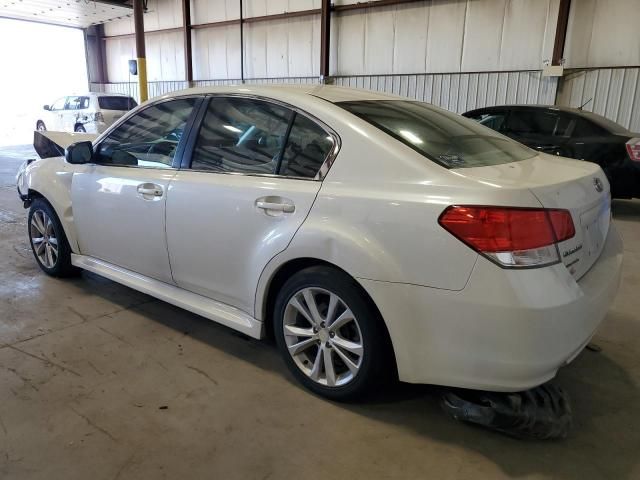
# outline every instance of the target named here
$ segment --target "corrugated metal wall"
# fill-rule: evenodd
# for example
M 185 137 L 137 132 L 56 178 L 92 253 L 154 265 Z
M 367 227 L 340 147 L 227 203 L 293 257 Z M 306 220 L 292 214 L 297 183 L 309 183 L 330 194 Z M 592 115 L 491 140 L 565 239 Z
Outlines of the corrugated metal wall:
M 369 89 L 395 94 L 428 102 L 459 113 L 490 105 L 523 103 L 536 104 L 553 104 L 555 98 L 557 83 L 557 78 L 543 77 L 539 71 L 456 74 L 431 74 L 366 76 L 344 76 L 334 77 L 334 83 L 338 85 Z M 246 80 L 245 84 L 262 84 L 295 83 L 311 84 L 318 83 L 318 77 L 282 77 L 280 78 L 259 78 Z M 112 84 L 92 84 L 92 88 L 98 91 L 126 93 L 137 98 L 137 85 L 132 83 L 116 83 Z M 151 97 L 186 88 L 186 82 L 150 82 L 149 93 Z M 194 86 L 211 86 L 239 84 L 240 79 L 214 79 L 196 81 Z
M 584 109 L 600 114 L 635 132 L 640 132 L 640 67 L 628 68 L 582 70 L 568 71 L 561 83 L 558 93 L 558 105 L 577 107 L 585 104 Z

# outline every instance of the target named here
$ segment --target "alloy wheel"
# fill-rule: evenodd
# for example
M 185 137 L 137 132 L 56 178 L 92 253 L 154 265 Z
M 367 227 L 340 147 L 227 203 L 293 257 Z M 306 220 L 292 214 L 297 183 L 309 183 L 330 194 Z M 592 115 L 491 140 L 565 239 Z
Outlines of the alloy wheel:
M 31 243 L 34 251 L 41 264 L 50 269 L 54 267 L 58 259 L 58 250 L 59 246 L 58 241 L 52 220 L 43 210 L 37 210 L 32 214 L 29 231 Z
M 284 338 L 290 355 L 299 369 L 316 383 L 329 387 L 337 387 L 346 385 L 355 379 L 362 364 L 364 348 L 360 327 L 356 318 L 346 303 L 335 294 L 325 289 L 311 287 L 299 290 L 290 298 L 284 310 L 283 323 Z

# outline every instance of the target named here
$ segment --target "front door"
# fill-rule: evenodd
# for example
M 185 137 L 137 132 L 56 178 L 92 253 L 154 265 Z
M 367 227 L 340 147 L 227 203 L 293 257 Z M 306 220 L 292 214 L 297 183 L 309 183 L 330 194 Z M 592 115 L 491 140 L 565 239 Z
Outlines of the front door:
M 303 114 L 270 101 L 239 97 L 212 97 L 197 138 L 190 165 L 179 171 L 172 181 L 167 202 L 167 239 L 174 279 L 178 286 L 235 307 L 253 315 L 257 282 L 264 267 L 276 255 L 285 249 L 306 217 L 321 186 L 317 174 L 324 161 L 332 152 L 336 143 L 335 137 L 327 129 Z
M 170 182 L 175 175 L 179 164 L 184 132 L 194 108 L 195 97 L 167 101 L 151 105 L 130 118 L 112 132 L 95 147 L 95 164 L 82 165 L 74 174 L 72 185 L 73 214 L 81 253 L 164 282 L 173 283 L 167 250 L 165 231 L 165 207 Z

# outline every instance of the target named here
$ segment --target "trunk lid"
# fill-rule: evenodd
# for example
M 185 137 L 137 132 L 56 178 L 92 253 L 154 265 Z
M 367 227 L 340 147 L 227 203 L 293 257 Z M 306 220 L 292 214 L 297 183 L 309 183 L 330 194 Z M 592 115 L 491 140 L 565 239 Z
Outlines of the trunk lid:
M 610 188 L 604 172 L 594 163 L 567 159 L 545 154 L 541 154 L 523 161 L 491 166 L 457 169 L 458 173 L 469 179 L 491 184 L 501 188 L 526 188 L 536 197 L 543 207 L 569 210 L 572 216 L 576 233 L 574 237 L 558 244 L 561 260 L 576 280 L 582 277 L 596 261 L 602 251 L 608 233 L 611 215 Z

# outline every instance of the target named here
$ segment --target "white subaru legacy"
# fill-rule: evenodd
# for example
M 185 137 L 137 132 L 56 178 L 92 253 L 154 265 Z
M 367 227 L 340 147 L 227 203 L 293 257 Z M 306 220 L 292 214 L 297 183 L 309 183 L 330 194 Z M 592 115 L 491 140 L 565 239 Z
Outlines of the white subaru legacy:
M 609 183 L 596 164 L 541 154 L 463 117 L 417 101 L 365 91 L 327 86 L 239 86 L 186 90 L 149 101 L 132 111 L 92 142 L 77 142 L 79 134 L 58 134 L 51 137 L 59 150 L 20 168 L 18 190 L 28 209 L 28 233 L 36 261 L 47 274 L 64 277 L 85 269 L 191 311 L 256 338 L 273 335 L 287 365 L 300 382 L 316 393 L 338 400 L 359 396 L 387 379 L 497 391 L 519 391 L 542 384 L 580 353 L 604 318 L 619 286 L 623 244 L 611 221 Z

